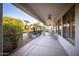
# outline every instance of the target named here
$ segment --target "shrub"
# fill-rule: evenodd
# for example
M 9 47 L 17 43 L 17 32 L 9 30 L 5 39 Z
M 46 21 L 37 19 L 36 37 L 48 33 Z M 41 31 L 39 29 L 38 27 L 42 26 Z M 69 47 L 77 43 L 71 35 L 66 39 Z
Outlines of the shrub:
M 3 45 L 4 52 L 10 52 L 16 48 L 17 48 L 17 46 L 19 39 L 23 38 L 22 37 L 23 28 L 22 30 L 22 24 L 21 24 L 16 20 L 14 21 L 17 23 L 12 23 L 12 21 L 7 21 L 3 22 L 3 39 L 4 47 Z M 12 20 L 14 19 L 10 18 L 8 19 Z M 2 19 L 5 20 L 5 19 L 8 20 L 6 18 Z M 18 26 L 18 24 L 19 24 L 19 25 Z M 9 44 L 8 45 L 8 43 L 9 43 Z M 10 46 L 10 44 L 11 44 L 11 45 Z

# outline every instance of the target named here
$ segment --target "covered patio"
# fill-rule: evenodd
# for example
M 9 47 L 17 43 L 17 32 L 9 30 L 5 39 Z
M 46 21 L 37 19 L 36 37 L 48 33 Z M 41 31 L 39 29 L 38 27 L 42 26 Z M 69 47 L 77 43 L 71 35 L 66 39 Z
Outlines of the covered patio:
M 78 37 L 79 33 L 79 19 L 78 21 L 79 17 L 78 18 L 79 14 L 79 4 L 72 4 L 74 3 L 68 4 L 54 4 L 50 3 L 50 4 L 48 3 L 44 4 L 40 3 L 38 4 L 26 3 L 20 4 L 22 3 L 17 4 L 16 3 L 12 4 L 14 5 L 26 13 L 33 17 L 39 21 L 40 21 L 45 25 L 43 26 L 49 29 L 49 31 L 47 32 L 42 32 L 42 34 L 38 37 L 27 44 L 26 44 L 19 49 L 10 55 L 13 56 L 62 56 L 79 55 L 79 35 Z
M 61 45 L 56 38 L 55 35 L 47 32 L 46 31 L 45 35 L 42 34 L 37 38 L 33 40 L 29 43 L 25 45 L 21 48 L 12 54 L 11 56 L 67 56 L 68 55 Z

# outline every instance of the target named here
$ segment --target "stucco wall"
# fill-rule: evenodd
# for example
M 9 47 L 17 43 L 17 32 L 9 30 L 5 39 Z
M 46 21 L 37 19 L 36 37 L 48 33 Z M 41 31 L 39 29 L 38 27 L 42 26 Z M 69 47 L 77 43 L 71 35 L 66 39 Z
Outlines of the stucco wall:
M 77 53 L 79 56 L 79 4 L 76 4 L 75 13 L 75 26 L 76 24 L 75 29 L 75 34 L 76 32 L 75 36 L 76 44 Z
M 68 55 L 73 56 L 78 55 L 77 52 L 76 46 L 72 45 L 72 44 L 62 37 L 58 35 L 58 39 L 60 43 L 63 47 L 67 53 Z

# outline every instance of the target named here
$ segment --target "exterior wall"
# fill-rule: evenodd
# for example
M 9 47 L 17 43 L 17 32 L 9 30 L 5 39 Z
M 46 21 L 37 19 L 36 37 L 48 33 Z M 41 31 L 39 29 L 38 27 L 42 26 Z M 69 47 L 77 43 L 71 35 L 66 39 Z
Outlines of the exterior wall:
M 75 30 L 76 35 L 75 33 L 76 46 L 78 56 L 79 54 L 79 4 L 76 4 L 76 7 L 75 12 L 76 10 L 75 17 L 75 26 L 76 24 L 75 28 L 76 32 Z
M 72 56 L 77 55 L 78 55 L 77 52 L 76 46 L 75 46 L 70 43 L 65 39 L 62 37 L 58 35 L 58 39 L 60 43 L 63 47 L 67 53 L 67 54 Z
M 58 34 L 58 39 L 60 43 L 68 54 L 68 55 L 73 56 L 79 56 L 79 4 L 76 4 L 75 7 L 75 45 L 73 45 L 65 39 L 59 35 Z

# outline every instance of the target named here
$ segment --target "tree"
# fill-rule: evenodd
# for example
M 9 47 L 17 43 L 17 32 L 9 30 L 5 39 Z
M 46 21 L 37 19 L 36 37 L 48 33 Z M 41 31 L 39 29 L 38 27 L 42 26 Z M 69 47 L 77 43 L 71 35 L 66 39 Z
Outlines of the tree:
M 24 24 L 22 20 L 9 17 L 4 17 L 3 20 L 4 25 L 6 22 L 6 24 L 10 24 L 14 25 L 18 27 L 20 27 L 21 31 L 25 30 L 24 29 Z

